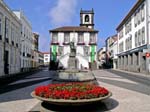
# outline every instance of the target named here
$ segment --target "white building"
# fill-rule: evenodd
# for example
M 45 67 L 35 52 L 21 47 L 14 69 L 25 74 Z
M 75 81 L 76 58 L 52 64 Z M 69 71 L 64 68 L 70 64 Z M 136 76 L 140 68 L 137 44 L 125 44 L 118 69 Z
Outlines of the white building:
M 106 62 L 106 47 L 103 47 L 99 49 L 97 53 L 98 57 L 97 55 L 98 60 L 97 58 L 98 67 L 101 68 L 103 67 Z
M 21 23 L 19 19 L 17 17 L 2 0 L 0 0 L 0 76 L 6 76 L 6 74 L 10 74 L 8 75 L 14 74 L 20 72 L 20 47 L 21 29 Z
M 44 65 L 47 66 L 49 65 L 50 61 L 50 53 L 48 52 L 43 52 L 44 58 Z
M 118 43 L 117 39 L 118 41 L 118 36 L 116 35 L 115 35 L 108 37 L 106 40 L 106 65 L 108 65 L 108 66 L 113 68 L 116 69 L 118 64 L 117 62 L 118 58 L 117 54 L 118 52 Z
M 127 70 L 131 71 L 142 72 L 148 72 L 150 67 L 150 61 L 148 56 L 148 59 L 145 55 L 146 52 L 150 53 L 150 0 L 138 0 L 137 2 L 129 12 L 127 15 L 119 25 L 116 30 L 117 30 L 118 34 L 118 57 L 119 55 L 118 63 L 119 69 Z
M 96 30 L 94 30 L 94 23 L 93 25 L 94 19 L 94 10 L 88 11 L 81 10 L 80 15 L 80 22 L 81 22 L 80 26 L 67 26 L 61 27 L 51 30 L 50 29 L 51 39 L 51 44 L 50 48 L 51 58 L 51 62 L 59 62 L 59 65 L 63 67 L 64 68 L 68 68 L 68 63 L 70 52 L 70 42 L 73 42 L 76 48 L 76 57 L 78 60 L 77 66 L 80 70 L 81 69 L 97 68 L 96 61 L 97 63 L 97 37 L 98 31 Z M 52 66 L 56 64 L 51 64 Z
M 31 53 L 32 51 L 32 42 L 33 44 L 32 40 L 33 42 L 32 35 L 32 27 L 31 25 L 22 11 L 13 11 L 16 15 L 21 21 L 21 27 L 22 25 L 21 30 L 21 36 L 22 34 L 21 39 L 21 70 L 24 71 L 28 71 L 31 67 L 32 69 L 32 63 L 31 65 L 32 61 Z
M 44 64 L 44 54 L 43 53 L 39 51 L 38 55 L 39 54 L 38 59 L 39 61 L 38 60 L 39 67 L 42 67 Z
M 33 39 L 32 44 L 32 53 L 31 54 L 32 58 L 32 62 L 31 67 L 35 69 L 36 68 L 39 66 L 39 48 L 38 50 L 39 44 L 39 34 L 34 32 L 32 36 L 32 41 Z

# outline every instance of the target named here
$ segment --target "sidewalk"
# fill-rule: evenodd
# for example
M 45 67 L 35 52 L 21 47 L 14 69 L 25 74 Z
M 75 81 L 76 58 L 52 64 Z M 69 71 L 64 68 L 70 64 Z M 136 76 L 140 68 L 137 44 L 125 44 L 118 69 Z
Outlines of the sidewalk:
M 105 103 L 107 108 L 110 112 L 150 112 L 150 90 L 149 86 L 147 86 L 143 84 L 138 83 L 123 77 L 110 72 L 105 70 L 96 70 L 98 71 L 94 71 L 94 73 L 100 85 L 100 86 L 105 87 L 112 92 L 113 95 L 112 96 L 110 99 L 104 100 Z
M 150 80 L 150 75 L 148 74 L 147 74 L 136 72 L 127 71 L 118 69 L 111 69 L 109 70 L 121 72 L 134 75 L 135 76 L 137 76 L 145 79 Z

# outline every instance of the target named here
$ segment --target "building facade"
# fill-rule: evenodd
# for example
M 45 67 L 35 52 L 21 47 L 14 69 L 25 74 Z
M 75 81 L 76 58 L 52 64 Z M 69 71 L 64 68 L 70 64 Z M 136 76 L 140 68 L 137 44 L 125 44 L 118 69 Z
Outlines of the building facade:
M 56 62 L 60 63 L 57 65 L 64 68 L 68 68 L 68 63 L 70 52 L 70 43 L 73 42 L 76 50 L 76 57 L 78 61 L 77 64 L 77 68 L 80 69 L 87 69 L 91 68 L 96 69 L 97 67 L 97 37 L 98 31 L 96 30 L 94 30 L 94 13 L 93 9 L 91 10 L 81 10 L 80 13 L 80 26 L 66 26 L 50 30 L 51 40 L 51 45 L 50 49 L 51 57 L 51 62 Z
M 64 68 L 68 68 L 68 61 L 70 53 L 70 42 L 74 42 L 74 44 L 76 48 L 76 57 L 79 61 L 78 66 L 79 69 L 84 68 L 85 68 L 89 69 L 92 64 L 97 62 L 97 57 L 96 53 L 97 49 L 97 31 L 95 31 L 95 30 L 83 27 L 62 27 L 50 31 L 51 33 L 52 40 L 51 41 L 51 60 L 54 61 L 59 61 L 60 65 L 64 67 Z
M 118 65 L 119 69 L 138 72 L 149 72 L 150 68 L 150 61 L 149 57 L 146 57 L 146 53 L 150 53 L 150 33 L 149 35 L 150 29 L 150 1 L 148 0 L 138 0 L 137 2 L 130 11 L 127 15 L 119 25 L 116 30 L 117 30 L 118 36 Z
M 37 33 L 33 33 L 32 36 L 32 54 L 31 52 L 32 58 L 32 62 L 31 67 L 33 68 L 37 68 L 39 65 L 39 48 L 38 50 L 39 44 L 39 34 Z
M 103 68 L 106 63 L 106 47 L 103 47 L 99 49 L 97 53 L 97 60 L 98 66 L 99 68 Z
M 21 45 L 21 71 L 28 71 L 32 68 L 31 63 L 32 59 L 31 55 L 32 49 L 32 29 L 31 25 L 24 14 L 23 11 L 19 10 L 17 11 L 13 11 L 16 16 L 20 19 L 21 23 L 21 41 L 20 39 Z
M 38 58 L 39 56 L 38 60 L 40 61 L 38 61 L 39 67 L 45 66 L 44 65 L 44 54 L 41 52 L 37 53 L 39 54 Z
M 17 17 L 2 0 L 0 2 L 0 76 L 4 76 L 18 73 L 19 71 L 20 73 L 20 48 L 21 30 L 21 22 Z
M 108 67 L 116 69 L 118 64 L 117 62 L 118 58 L 117 54 L 118 52 L 118 36 L 116 35 L 115 35 L 108 37 L 106 40 L 106 64 Z
M 49 66 L 50 62 L 50 53 L 48 52 L 43 52 L 44 58 L 44 64 L 45 66 Z

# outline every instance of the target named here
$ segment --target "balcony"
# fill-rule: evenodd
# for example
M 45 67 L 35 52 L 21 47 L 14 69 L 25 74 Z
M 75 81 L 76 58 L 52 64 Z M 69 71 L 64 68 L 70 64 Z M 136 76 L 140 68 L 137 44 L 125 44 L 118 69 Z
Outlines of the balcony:
M 85 45 L 85 43 L 83 42 L 78 42 L 77 45 Z
M 51 45 L 59 45 L 59 42 L 51 42 Z
M 63 42 L 63 45 L 70 45 L 70 42 Z
M 97 43 L 95 42 L 90 42 L 89 45 L 97 45 Z

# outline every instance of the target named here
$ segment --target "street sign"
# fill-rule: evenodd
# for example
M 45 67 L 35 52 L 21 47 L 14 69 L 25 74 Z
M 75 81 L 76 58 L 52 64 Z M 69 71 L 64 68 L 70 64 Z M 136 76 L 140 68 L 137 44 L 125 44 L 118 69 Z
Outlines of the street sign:
M 150 57 L 150 53 L 147 52 L 145 55 L 147 58 Z

